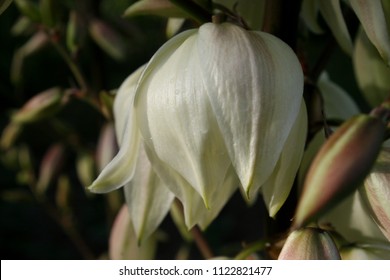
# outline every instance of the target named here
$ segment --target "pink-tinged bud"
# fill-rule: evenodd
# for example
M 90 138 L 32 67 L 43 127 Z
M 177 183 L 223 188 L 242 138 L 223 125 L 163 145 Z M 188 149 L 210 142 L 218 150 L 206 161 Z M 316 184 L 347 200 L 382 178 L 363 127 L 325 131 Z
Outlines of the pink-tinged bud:
M 367 177 L 364 183 L 364 187 L 359 190 L 367 205 L 371 216 L 372 216 L 382 232 L 390 242 L 390 147 L 384 147 L 381 152 L 373 168 L 373 169 Z
M 96 153 L 96 166 L 98 171 L 101 172 L 106 165 L 113 159 L 116 154 L 118 150 L 117 139 L 116 141 L 115 130 L 113 124 L 109 123 L 104 126 L 101 130 L 97 146 Z
M 278 259 L 281 260 L 340 260 L 340 256 L 337 247 L 332 238 L 327 232 L 323 230 L 318 228 L 307 227 L 297 230 L 293 231 L 288 237 L 283 247 Z
M 153 235 L 149 237 L 148 242 L 144 242 L 143 244 L 139 245 L 132 223 L 128 208 L 125 204 L 120 210 L 113 224 L 110 235 L 109 242 L 109 255 L 110 259 L 117 260 L 121 260 L 125 259 L 132 260 L 130 259 L 137 260 L 153 259 L 155 254 L 157 243 L 156 237 Z
M 380 118 L 368 115 L 358 115 L 345 122 L 336 132 L 332 134 L 319 151 L 310 167 L 305 180 L 302 194 L 297 209 L 294 220 L 294 227 L 299 228 L 314 220 L 330 209 L 354 191 L 364 179 L 372 167 L 379 153 L 384 136 L 386 127 Z
M 29 123 L 41 120 L 52 116 L 59 111 L 62 107 L 63 94 L 59 88 L 53 88 L 38 94 L 33 97 L 19 110 L 12 116 L 12 121 L 18 123 Z
M 113 29 L 106 23 L 102 21 L 97 19 L 93 19 L 90 23 L 89 27 L 89 31 L 91 36 L 99 47 L 100 47 L 109 55 L 113 58 L 117 60 L 123 60 L 126 55 L 126 49 L 125 44 L 121 36 Z
M 50 147 L 46 153 L 41 163 L 39 176 L 37 184 L 37 192 L 40 194 L 44 193 L 52 181 L 57 175 L 63 164 L 64 158 L 64 148 L 61 144 L 57 144 Z

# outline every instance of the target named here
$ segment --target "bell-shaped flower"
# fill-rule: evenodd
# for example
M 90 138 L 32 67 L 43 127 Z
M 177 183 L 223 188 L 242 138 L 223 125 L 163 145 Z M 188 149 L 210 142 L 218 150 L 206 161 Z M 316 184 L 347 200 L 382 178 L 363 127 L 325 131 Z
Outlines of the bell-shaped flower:
M 201 195 L 207 208 L 211 209 L 222 200 L 222 194 L 226 192 L 225 185 L 232 171 L 236 174 L 243 189 L 248 197 L 252 196 L 269 180 L 276 182 L 271 176 L 282 164 L 292 168 L 286 174 L 274 175 L 281 178 L 296 172 L 303 149 L 306 125 L 306 115 L 302 99 L 303 76 L 300 64 L 292 50 L 284 43 L 272 35 L 260 32 L 248 31 L 229 23 L 216 24 L 208 22 L 198 29 L 185 32 L 171 39 L 151 59 L 138 83 L 135 104 L 138 125 L 149 152 L 149 158 L 160 177 L 170 177 L 169 182 L 176 181 L 176 184 L 167 184 L 181 201 L 191 187 Z M 288 193 L 291 186 L 291 177 L 280 184 Z M 273 195 L 268 195 L 272 205 Z
M 125 197 L 128 205 L 128 209 L 132 218 L 133 229 L 139 241 L 145 240 L 154 232 L 168 212 L 174 199 L 174 195 L 160 178 L 153 170 L 145 151 L 144 145 L 140 140 L 140 134 L 136 123 L 132 104 L 134 100 L 136 84 L 144 68 L 145 67 L 141 67 L 127 78 L 120 87 L 117 93 L 114 104 L 115 130 L 118 142 L 120 146 L 120 150 L 116 157 L 108 164 L 104 168 L 99 176 L 89 188 L 92 192 L 101 193 L 105 193 L 124 186 Z M 196 224 L 205 229 L 217 215 L 233 192 L 237 187 L 236 180 L 231 179 L 234 174 L 232 171 L 225 182 L 225 192 L 219 195 L 222 199 L 212 211 L 207 210 L 204 205 L 203 200 L 195 190 L 191 190 L 185 194 L 183 200 L 185 203 L 184 208 L 186 225 L 189 229 Z M 178 184 L 187 184 L 176 178 Z M 170 182 L 167 178 L 164 182 L 169 182 L 172 186 L 175 182 Z M 112 144 L 108 140 L 109 147 L 105 147 L 111 149 Z M 160 170 L 156 162 L 155 169 Z M 104 148 L 100 146 L 100 151 Z
M 90 187 L 93 192 L 105 192 L 113 190 L 133 181 L 128 189 L 134 191 L 137 187 L 135 181 L 159 182 L 171 190 L 162 196 L 155 194 L 141 197 L 153 197 L 166 206 L 174 194 L 183 204 L 186 224 L 189 228 L 196 224 L 204 228 L 214 219 L 240 184 L 246 197 L 253 197 L 261 187 L 271 215 L 275 214 L 284 202 L 291 188 L 303 151 L 306 135 L 306 110 L 302 99 L 303 77 L 301 66 L 293 51 L 283 42 L 270 34 L 246 30 L 229 23 L 216 24 L 208 23 L 195 30 L 190 30 L 176 36 L 159 49 L 145 68 L 139 80 L 134 76 L 129 77 L 120 88 L 114 106 L 117 133 L 120 146 L 119 152 Z M 146 176 L 142 163 L 137 163 L 137 159 L 148 164 L 147 171 L 154 179 L 136 179 L 137 173 Z M 128 200 L 136 200 L 137 195 L 127 194 Z M 146 205 L 156 206 L 158 202 L 150 202 Z M 136 80 L 138 80 L 135 96 L 134 89 Z

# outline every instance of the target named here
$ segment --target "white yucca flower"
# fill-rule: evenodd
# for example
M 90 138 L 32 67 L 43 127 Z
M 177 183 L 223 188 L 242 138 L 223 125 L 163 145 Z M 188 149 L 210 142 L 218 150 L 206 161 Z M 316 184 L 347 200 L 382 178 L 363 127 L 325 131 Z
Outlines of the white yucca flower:
M 131 186 L 126 188 L 132 192 L 153 182 L 156 190 L 165 188 L 170 190 L 162 195 L 150 194 L 153 198 L 147 205 L 152 208 L 159 203 L 163 205 L 160 215 L 165 214 L 174 194 L 183 204 L 186 223 L 189 228 L 196 224 L 204 228 L 214 219 L 236 189 L 241 186 L 246 198 L 254 197 L 260 189 L 271 216 L 275 215 L 289 194 L 303 152 L 307 126 L 305 105 L 302 98 L 303 86 L 303 75 L 299 61 L 291 49 L 279 39 L 269 34 L 246 30 L 229 23 L 216 24 L 208 22 L 198 29 L 186 31 L 171 39 L 157 51 L 143 71 L 139 80 L 135 75 L 126 80 L 119 91 L 115 104 L 116 127 L 121 150 L 90 187 L 92 192 L 105 192 L 116 189 L 130 182 Z M 136 196 L 128 191 L 127 199 L 137 208 Z M 153 178 L 142 178 L 147 171 Z M 157 224 L 150 222 L 150 227 Z

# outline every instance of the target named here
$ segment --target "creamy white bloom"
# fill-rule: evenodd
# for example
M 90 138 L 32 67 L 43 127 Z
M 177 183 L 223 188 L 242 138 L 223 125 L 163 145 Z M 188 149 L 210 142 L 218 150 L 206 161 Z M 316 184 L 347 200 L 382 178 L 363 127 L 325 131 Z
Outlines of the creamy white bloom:
M 269 34 L 246 30 L 228 23 L 218 24 L 208 23 L 195 30 L 186 31 L 174 37 L 158 50 L 143 71 L 135 89 L 135 77 L 128 78 L 120 88 L 115 104 L 116 129 L 121 150 L 90 187 L 94 192 L 107 192 L 132 182 L 126 191 L 128 200 L 135 202 L 136 182 L 150 187 L 149 181 L 157 182 L 154 191 L 137 197 L 153 197 L 145 205 L 160 205 L 164 211 L 141 210 L 145 225 L 139 221 L 139 228 L 149 228 L 148 232 L 158 224 L 172 198 L 172 194 L 183 203 L 186 224 L 188 228 L 197 224 L 204 229 L 215 218 L 236 189 L 241 185 L 246 197 L 254 197 L 261 188 L 271 216 L 275 215 L 287 197 L 292 185 L 303 151 L 307 130 L 306 111 L 302 98 L 303 86 L 303 73 L 299 62 L 293 51 L 279 39 Z M 134 212 L 141 204 L 136 202 Z M 163 193 L 164 185 L 169 191 Z M 137 168 L 146 164 L 148 168 Z
M 221 191 L 231 164 L 247 196 L 253 195 L 270 177 L 275 168 L 285 144 L 293 144 L 298 150 L 303 149 L 303 141 L 298 141 L 298 145 L 286 142 L 301 109 L 303 84 L 302 71 L 298 60 L 290 48 L 276 37 L 265 33 L 249 31 L 228 23 L 220 24 L 207 23 L 198 30 L 188 31 L 172 39 L 158 51 L 149 63 L 138 85 L 135 103 L 140 130 L 150 151 L 161 163 L 165 164 L 197 191 L 203 198 L 207 207 L 211 209 L 216 201 L 212 197 L 220 198 Z M 302 129 L 300 135 L 305 133 L 305 112 L 298 125 Z M 179 197 L 187 187 L 180 186 L 173 192 Z M 300 158 L 295 158 L 290 164 L 299 163 Z

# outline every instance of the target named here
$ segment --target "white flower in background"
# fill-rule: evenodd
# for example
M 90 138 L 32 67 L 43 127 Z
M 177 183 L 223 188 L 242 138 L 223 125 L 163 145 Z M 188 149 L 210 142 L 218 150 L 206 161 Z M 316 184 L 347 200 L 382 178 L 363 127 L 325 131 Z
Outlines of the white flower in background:
M 386 15 L 388 18 L 390 11 L 390 6 L 387 1 L 375 0 L 366 1 L 364 0 L 349 0 L 345 2 L 353 9 L 369 39 L 376 48 L 387 65 L 390 65 L 390 46 L 389 25 L 386 21 Z M 310 30 L 317 34 L 323 33 L 323 30 L 317 21 L 317 14 L 320 13 L 331 30 L 340 47 L 348 54 L 352 54 L 352 41 L 342 12 L 340 0 L 331 0 L 327 1 L 319 0 L 304 0 L 302 6 L 302 10 L 301 14 L 304 21 Z
M 213 220 L 240 184 L 246 197 L 254 197 L 261 188 L 271 216 L 275 215 L 289 194 L 303 152 L 307 127 L 305 106 L 302 99 L 303 77 L 301 66 L 293 51 L 284 43 L 270 34 L 246 30 L 228 23 L 217 24 L 208 23 L 195 30 L 186 31 L 168 41 L 153 57 L 145 68 L 137 85 L 133 107 L 134 96 L 129 88 L 131 77 L 120 88 L 115 106 L 116 126 L 121 150 L 90 187 L 92 192 L 105 192 L 116 189 L 130 182 L 132 186 L 126 189 L 136 192 L 135 176 L 144 172 L 137 161 L 137 155 L 145 153 L 152 167 L 146 168 L 157 183 L 156 190 L 165 187 L 171 191 L 164 194 L 169 202 L 172 193 L 182 202 L 187 226 L 198 224 L 204 228 Z M 135 196 L 128 192 L 127 199 L 133 201 Z M 122 88 L 126 88 L 127 95 L 121 95 Z M 162 199 L 157 195 L 152 196 L 162 203 Z M 168 203 L 164 203 L 164 212 Z M 155 202 L 147 204 L 154 206 Z
M 358 85 L 364 96 L 371 106 L 377 106 L 383 102 L 389 95 L 390 91 L 390 69 L 383 60 L 373 44 L 369 40 L 365 32 L 360 28 L 356 37 L 353 55 L 353 63 L 355 75 Z

